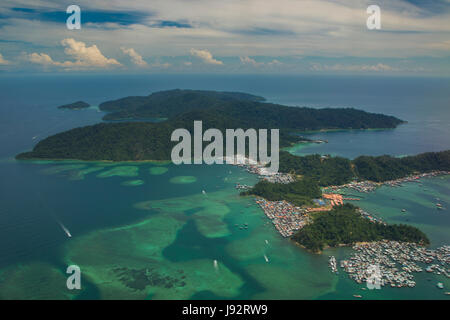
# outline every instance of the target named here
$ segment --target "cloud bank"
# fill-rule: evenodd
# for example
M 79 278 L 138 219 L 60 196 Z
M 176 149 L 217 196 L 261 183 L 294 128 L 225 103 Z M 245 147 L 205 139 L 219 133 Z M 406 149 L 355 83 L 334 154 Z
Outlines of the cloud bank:
M 2 54 L 0 52 L 0 65 L 9 65 L 10 63 L 11 62 L 5 59 L 4 58 Z
M 133 48 L 129 48 L 121 47 L 122 52 L 130 56 L 131 60 L 135 65 L 143 67 L 143 66 L 147 66 L 147 62 L 144 61 L 141 55 L 138 54 Z
M 46 66 L 51 66 L 62 67 L 68 69 L 91 68 L 107 68 L 113 66 L 122 66 L 116 59 L 105 57 L 95 44 L 89 47 L 83 42 L 70 38 L 61 40 L 61 45 L 65 47 L 64 53 L 74 59 L 74 61 L 68 61 L 60 62 L 54 61 L 47 53 L 33 53 L 28 55 L 29 61 L 36 64 L 40 64 Z
M 223 65 L 223 62 L 218 60 L 214 59 L 212 54 L 207 50 L 201 50 L 193 49 L 193 47 L 190 51 L 191 55 L 196 57 L 203 61 L 204 63 L 208 64 L 219 65 Z

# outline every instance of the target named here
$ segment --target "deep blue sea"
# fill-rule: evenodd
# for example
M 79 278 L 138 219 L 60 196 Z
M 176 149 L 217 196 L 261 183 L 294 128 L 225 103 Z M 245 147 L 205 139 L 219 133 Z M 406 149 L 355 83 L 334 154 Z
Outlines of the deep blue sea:
M 369 155 L 391 154 L 399 156 L 450 149 L 450 79 L 378 77 L 312 77 L 273 75 L 133 75 L 48 75 L 0 75 L 0 298 L 5 297 L 2 287 L 2 271 L 10 267 L 43 261 L 62 271 L 67 254 L 65 245 L 68 240 L 58 223 L 63 222 L 73 234 L 72 241 L 93 231 L 127 224 L 143 218 L 142 212 L 134 208 L 135 204 L 146 200 L 163 201 L 175 197 L 188 197 L 201 194 L 201 190 L 234 192 L 225 177 L 229 168 L 185 168 L 171 165 L 167 175 L 146 177 L 142 166 L 138 177 L 146 183 L 140 187 L 122 187 L 123 177 L 115 177 L 104 179 L 96 178 L 94 172 L 81 181 L 71 180 L 71 174 L 80 168 L 60 170 L 51 165 L 14 161 L 15 154 L 31 149 L 40 139 L 71 128 L 100 122 L 103 115 L 95 106 L 104 101 L 131 95 L 147 95 L 152 92 L 178 88 L 245 92 L 263 96 L 269 101 L 293 106 L 328 107 L 349 107 L 396 116 L 409 122 L 395 129 L 307 133 L 309 137 L 329 140 L 327 144 L 310 144 L 297 147 L 293 152 L 299 154 L 321 153 L 339 155 L 352 158 L 362 154 Z M 235 297 L 244 298 L 261 297 L 268 298 L 284 297 L 276 284 L 263 295 L 258 297 L 265 272 L 245 261 L 232 266 L 231 258 L 226 258 L 230 269 L 246 281 L 241 292 Z M 79 100 L 89 102 L 93 107 L 80 111 L 58 110 L 57 106 Z M 320 259 L 299 253 L 298 247 L 289 248 L 289 255 L 300 255 L 294 261 L 304 261 L 313 270 Z M 192 185 L 172 184 L 170 178 L 193 175 L 197 180 Z M 321 288 L 320 279 L 319 283 L 304 288 L 290 298 L 315 298 L 305 293 L 312 288 Z M 189 228 L 180 233 L 183 237 L 200 238 L 189 223 Z M 204 289 L 194 297 L 216 297 Z M 249 177 L 231 167 L 233 177 Z M 233 209 L 225 219 L 231 225 L 235 219 Z M 237 208 L 236 214 L 240 217 L 240 204 L 229 204 L 229 208 Z M 199 210 L 193 207 L 185 210 L 186 217 Z M 228 243 L 217 239 L 216 246 L 226 248 Z M 443 181 L 438 192 L 445 193 L 448 189 Z M 192 252 L 198 252 L 198 244 L 192 239 Z M 9 278 L 29 276 L 25 268 L 24 275 L 15 273 Z M 436 239 L 446 239 L 442 229 Z M 87 297 L 98 297 L 92 289 Z M 216 202 L 207 204 L 217 211 Z M 280 258 L 280 266 L 290 264 Z M 215 294 L 219 297 L 226 297 L 224 292 Z M 215 183 L 216 176 L 225 179 Z M 326 293 L 317 291 L 316 297 Z M 273 233 L 274 242 L 278 235 Z M 421 215 L 420 224 L 425 219 Z

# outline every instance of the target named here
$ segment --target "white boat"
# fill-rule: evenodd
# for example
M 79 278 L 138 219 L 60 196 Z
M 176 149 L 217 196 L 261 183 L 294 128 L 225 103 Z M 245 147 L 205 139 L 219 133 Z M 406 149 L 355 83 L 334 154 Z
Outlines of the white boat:
M 264 258 L 266 262 L 269 262 L 269 260 L 267 256 L 265 255 L 264 254 Z
M 69 230 L 61 223 L 59 223 L 61 227 L 68 237 L 71 238 L 72 236 Z

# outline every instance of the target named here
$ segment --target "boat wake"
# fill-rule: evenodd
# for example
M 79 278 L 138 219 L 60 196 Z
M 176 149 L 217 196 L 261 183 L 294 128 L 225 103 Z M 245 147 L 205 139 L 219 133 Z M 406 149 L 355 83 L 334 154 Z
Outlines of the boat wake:
M 69 238 L 73 237 L 72 236 L 69 230 L 60 222 L 58 222 L 60 226 Z

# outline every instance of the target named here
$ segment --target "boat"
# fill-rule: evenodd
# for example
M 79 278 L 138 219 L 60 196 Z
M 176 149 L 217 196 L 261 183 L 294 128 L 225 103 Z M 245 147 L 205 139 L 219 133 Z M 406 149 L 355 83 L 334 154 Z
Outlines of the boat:
M 264 254 L 264 258 L 266 262 L 269 262 L 269 260 L 267 256 L 265 255 Z
M 71 238 L 72 236 L 69 230 L 61 223 L 59 223 L 59 224 L 68 237 Z
M 438 282 L 440 283 L 437 283 L 437 287 L 440 289 L 443 289 L 444 287 L 442 282 Z
M 362 296 L 360 295 L 354 294 L 353 297 L 358 298 L 362 298 Z
M 405 212 L 406 212 L 406 209 L 403 209 L 400 211 Z

